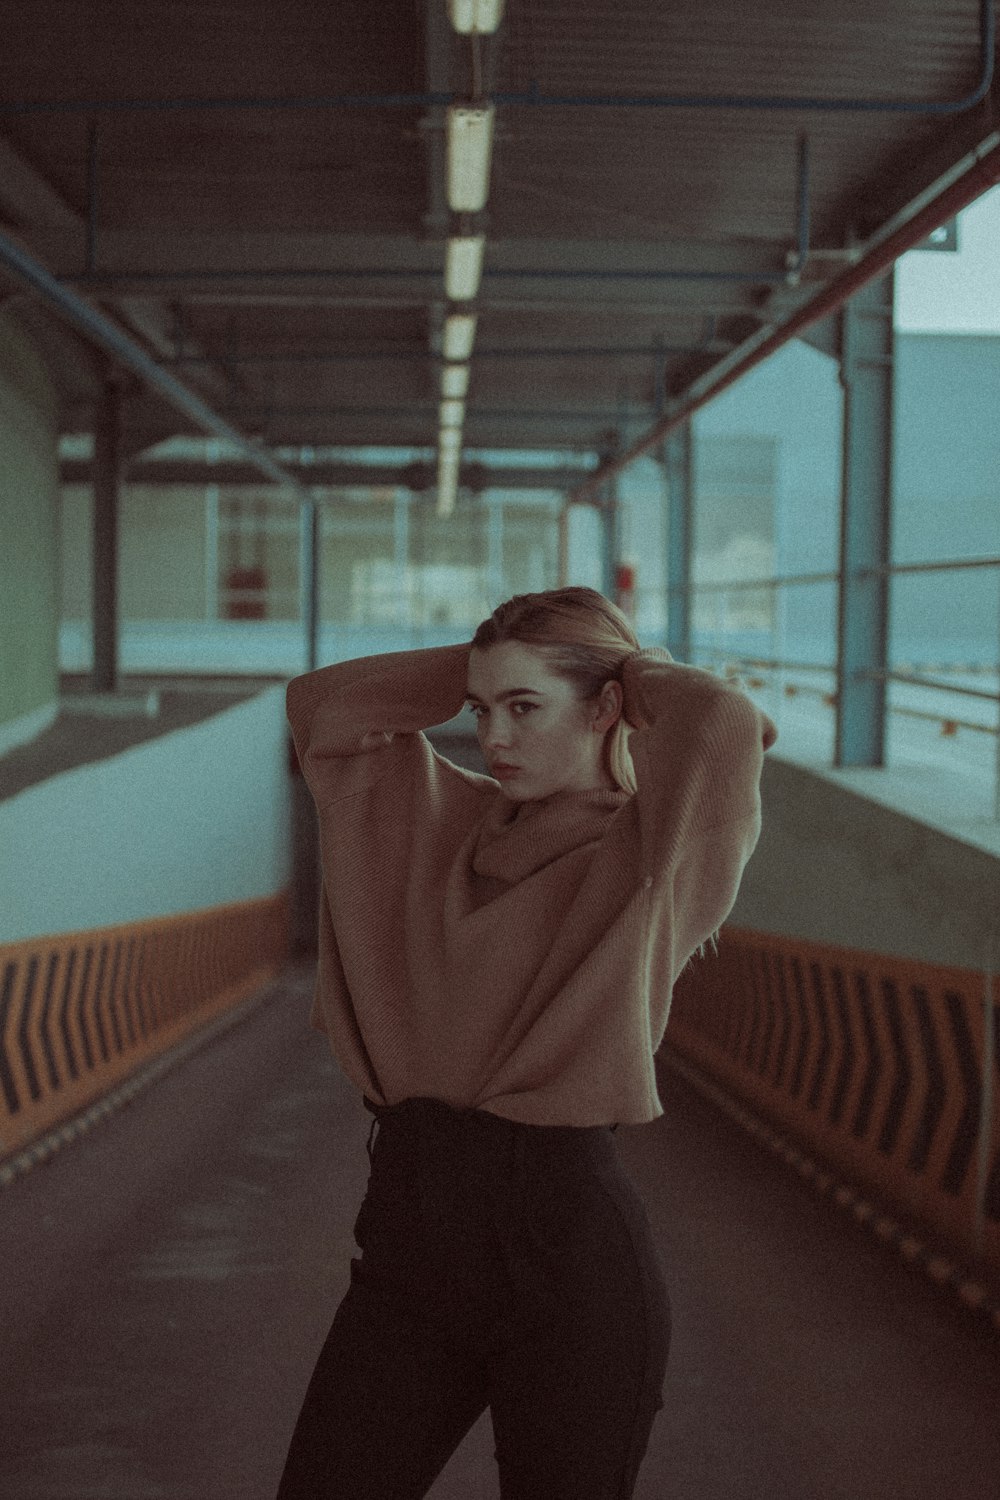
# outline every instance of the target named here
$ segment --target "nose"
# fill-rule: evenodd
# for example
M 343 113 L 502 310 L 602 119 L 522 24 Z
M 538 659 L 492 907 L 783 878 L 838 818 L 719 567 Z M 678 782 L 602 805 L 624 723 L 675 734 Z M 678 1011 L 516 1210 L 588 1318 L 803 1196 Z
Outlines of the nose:
M 494 716 L 491 720 L 489 728 L 484 730 L 482 737 L 484 750 L 490 757 L 494 757 L 497 751 L 505 749 L 511 744 L 510 725 L 509 719 L 505 724 L 500 718 Z

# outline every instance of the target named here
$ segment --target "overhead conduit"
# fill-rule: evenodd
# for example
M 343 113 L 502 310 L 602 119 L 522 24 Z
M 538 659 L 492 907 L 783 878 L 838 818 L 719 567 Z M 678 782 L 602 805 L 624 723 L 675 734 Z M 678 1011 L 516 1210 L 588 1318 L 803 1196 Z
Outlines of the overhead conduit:
M 225 440 L 269 479 L 295 493 L 301 501 L 311 502 L 312 495 L 289 471 L 283 468 L 258 444 L 225 421 L 194 392 L 180 382 L 147 354 L 145 350 L 94 305 L 56 280 L 46 268 L 11 237 L 0 232 L 0 265 L 18 281 L 30 289 L 89 341 L 131 371 L 205 431 Z
M 600 464 L 588 480 L 568 494 L 570 503 L 597 503 L 601 487 L 691 419 L 697 411 L 808 328 L 839 310 L 855 293 L 888 269 L 900 255 L 918 245 L 935 229 L 1000 182 L 1000 132 L 993 132 L 975 152 L 963 159 L 949 175 L 948 185 L 894 228 L 887 226 L 871 241 L 856 263 L 831 280 L 820 293 L 778 327 L 765 327 L 692 385 L 681 403 L 652 426 L 648 432 L 619 455 Z

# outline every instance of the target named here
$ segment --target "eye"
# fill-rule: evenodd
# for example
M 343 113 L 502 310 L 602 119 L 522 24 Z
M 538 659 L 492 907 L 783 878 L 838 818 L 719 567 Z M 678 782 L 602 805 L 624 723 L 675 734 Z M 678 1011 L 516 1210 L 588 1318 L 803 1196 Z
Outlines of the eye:
M 540 705 L 524 700 L 513 702 L 512 707 L 516 709 L 531 710 L 538 708 Z M 467 706 L 478 720 L 484 712 L 489 712 L 485 705 L 477 704 L 467 704 Z

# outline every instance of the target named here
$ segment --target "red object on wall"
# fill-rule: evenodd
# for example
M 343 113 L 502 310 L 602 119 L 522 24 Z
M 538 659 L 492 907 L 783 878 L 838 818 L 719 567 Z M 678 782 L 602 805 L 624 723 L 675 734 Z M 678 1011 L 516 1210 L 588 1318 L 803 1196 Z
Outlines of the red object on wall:
M 629 617 L 634 619 L 635 611 L 636 578 L 637 570 L 635 565 L 630 563 L 618 563 L 615 568 L 615 602 Z
M 266 616 L 266 600 L 267 580 L 266 571 L 261 567 L 232 567 L 226 575 L 224 587 L 228 595 L 224 603 L 224 618 L 238 620 L 263 620 Z M 236 591 L 244 596 L 237 598 L 231 597 Z

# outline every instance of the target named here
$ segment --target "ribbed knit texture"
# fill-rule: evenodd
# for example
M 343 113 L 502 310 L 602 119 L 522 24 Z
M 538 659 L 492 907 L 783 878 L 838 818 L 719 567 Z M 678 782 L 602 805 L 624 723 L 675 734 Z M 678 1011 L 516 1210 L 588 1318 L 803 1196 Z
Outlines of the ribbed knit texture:
M 664 648 L 647 648 L 628 657 L 621 675 L 638 791 L 564 792 L 520 805 L 507 800 L 495 779 L 458 768 L 435 751 L 421 730 L 453 719 L 465 702 L 470 644 L 376 655 L 326 667 L 293 679 L 287 690 L 287 712 L 302 769 L 318 809 L 323 879 L 313 1023 L 327 1032 L 334 1055 L 350 1080 L 378 1104 L 422 1095 L 531 1124 L 581 1126 L 652 1121 L 664 1112 L 655 1086 L 654 1055 L 666 1027 L 673 983 L 688 959 L 729 914 L 761 829 L 759 784 L 764 751 L 777 739 L 776 726 L 741 690 L 704 670 L 674 662 Z

